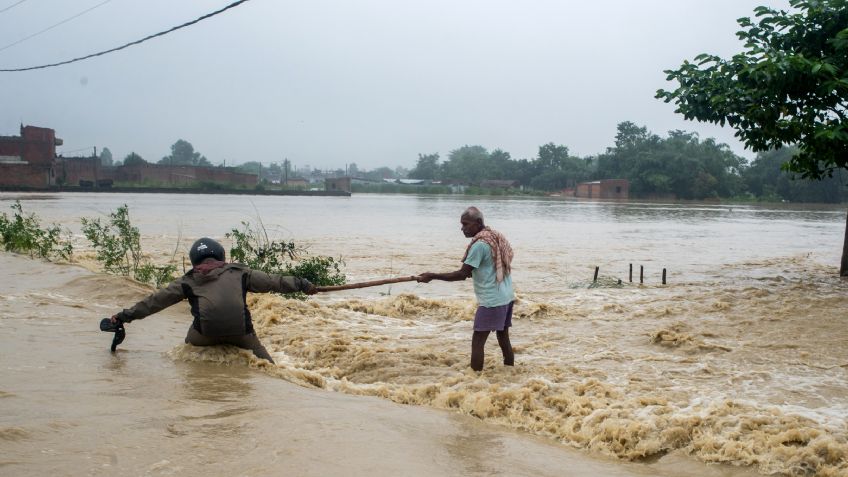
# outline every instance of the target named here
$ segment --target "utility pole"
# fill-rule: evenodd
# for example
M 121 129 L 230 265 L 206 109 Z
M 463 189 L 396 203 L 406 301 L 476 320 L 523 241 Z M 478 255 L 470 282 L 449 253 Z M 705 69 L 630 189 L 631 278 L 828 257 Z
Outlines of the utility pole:
M 93 148 L 93 159 L 92 163 L 93 167 L 94 183 L 94 187 L 97 188 L 98 171 L 97 172 L 99 162 L 97 156 L 97 149 L 95 145 Z
M 284 160 L 284 172 L 285 176 L 284 181 L 284 185 L 288 186 L 288 179 L 289 161 L 286 157 Z

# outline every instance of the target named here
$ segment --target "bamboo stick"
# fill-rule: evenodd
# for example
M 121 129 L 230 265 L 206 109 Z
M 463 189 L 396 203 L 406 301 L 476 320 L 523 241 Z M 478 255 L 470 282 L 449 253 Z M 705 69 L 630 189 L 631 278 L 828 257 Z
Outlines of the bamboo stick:
M 388 284 L 411 281 L 417 280 L 418 276 L 408 276 L 406 277 L 401 277 L 386 279 L 369 281 L 335 286 L 320 286 L 316 287 L 317 292 L 324 292 L 337 291 L 370 287 Z

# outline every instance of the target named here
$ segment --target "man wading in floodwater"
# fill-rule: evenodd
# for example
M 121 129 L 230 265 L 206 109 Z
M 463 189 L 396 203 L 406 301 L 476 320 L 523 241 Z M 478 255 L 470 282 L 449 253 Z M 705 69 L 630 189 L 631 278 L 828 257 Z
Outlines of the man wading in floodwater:
M 510 274 L 513 251 L 508 241 L 502 234 L 485 226 L 482 212 L 475 207 L 468 207 L 460 217 L 462 234 L 472 239 L 466 250 L 462 266 L 459 270 L 447 273 L 424 273 L 418 276 L 417 281 L 426 283 L 432 280 L 459 281 L 473 276 L 474 291 L 478 301 L 478 307 L 475 315 L 472 341 L 471 368 L 476 371 L 482 370 L 484 362 L 484 346 L 491 331 L 496 331 L 497 339 L 503 354 L 504 364 L 511 367 L 514 363 L 514 354 L 509 338 L 514 298 L 514 292 Z
M 265 293 L 269 292 L 288 293 L 300 291 L 310 295 L 316 293 L 315 287 L 306 279 L 292 276 L 270 275 L 261 271 L 253 270 L 242 264 L 225 263 L 225 250 L 217 241 L 207 238 L 201 238 L 192 245 L 189 255 L 193 268 L 183 276 L 173 281 L 166 287 L 155 292 L 128 309 L 123 310 L 111 317 L 111 322 L 116 325 L 148 316 L 188 298 L 194 319 L 184 342 L 197 346 L 207 346 L 225 344 L 251 350 L 257 357 L 274 362 L 269 353 L 256 336 L 249 311 L 245 300 L 247 292 Z

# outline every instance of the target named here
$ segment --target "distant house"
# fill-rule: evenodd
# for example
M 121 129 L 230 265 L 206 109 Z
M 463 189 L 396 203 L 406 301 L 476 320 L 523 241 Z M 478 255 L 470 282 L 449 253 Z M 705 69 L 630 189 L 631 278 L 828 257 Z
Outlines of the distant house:
M 607 179 L 596 181 L 579 183 L 574 193 L 574 197 L 583 198 L 608 199 L 629 199 L 629 181 L 625 179 Z
M 309 182 L 307 179 L 300 177 L 295 178 L 290 178 L 286 180 L 285 186 L 292 188 L 301 188 L 305 189 L 309 187 Z
M 363 185 L 361 184 L 369 185 L 378 184 L 382 184 L 385 180 L 371 179 L 363 177 L 351 177 L 352 184 L 358 184 Z
M 519 184 L 517 180 L 484 180 L 480 182 L 480 187 L 485 188 L 497 188 L 502 189 L 517 188 Z
M 55 131 L 52 129 L 20 125 L 20 136 L 0 136 L 0 186 L 8 186 L 38 188 L 46 188 L 56 184 L 57 179 L 56 162 L 56 145 L 62 145 L 62 140 L 55 137 Z
M 351 191 L 351 177 L 340 177 L 338 178 L 329 178 L 325 179 L 325 191 L 342 191 L 350 193 Z

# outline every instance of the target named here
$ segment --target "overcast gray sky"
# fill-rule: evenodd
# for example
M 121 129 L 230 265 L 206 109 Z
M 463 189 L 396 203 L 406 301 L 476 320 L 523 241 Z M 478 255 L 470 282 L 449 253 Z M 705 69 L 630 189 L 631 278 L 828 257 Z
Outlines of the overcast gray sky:
M 17 135 L 19 123 L 52 128 L 65 140 L 60 152 L 106 145 L 118 160 L 133 150 L 151 162 L 167 155 L 176 139 L 186 139 L 213 163 L 278 162 L 287 157 L 298 167 L 337 168 L 353 162 L 361 168 L 414 166 L 419 153 L 439 153 L 444 159 L 450 151 L 467 144 L 507 150 L 514 158 L 532 158 L 544 142 L 563 144 L 579 156 L 598 154 L 613 144 L 616 125 L 628 119 L 664 136 L 671 129 L 684 129 L 728 143 L 734 151 L 750 159 L 729 129 L 685 121 L 668 105 L 653 98 L 656 88 L 671 87 L 662 71 L 704 52 L 730 56 L 743 48 L 735 36 L 737 17 L 751 16 L 757 4 L 788 9 L 788 0 L 572 0 L 476 1 L 322 0 L 315 1 L 253 0 L 204 22 L 128 49 L 70 65 L 21 73 L 0 73 L 0 135 Z M 182 23 L 229 4 L 232 0 L 74 0 L 0 0 L 0 68 L 26 67 L 65 60 L 118 46 Z M 94 10 L 13 46 L 9 45 L 95 6 Z

